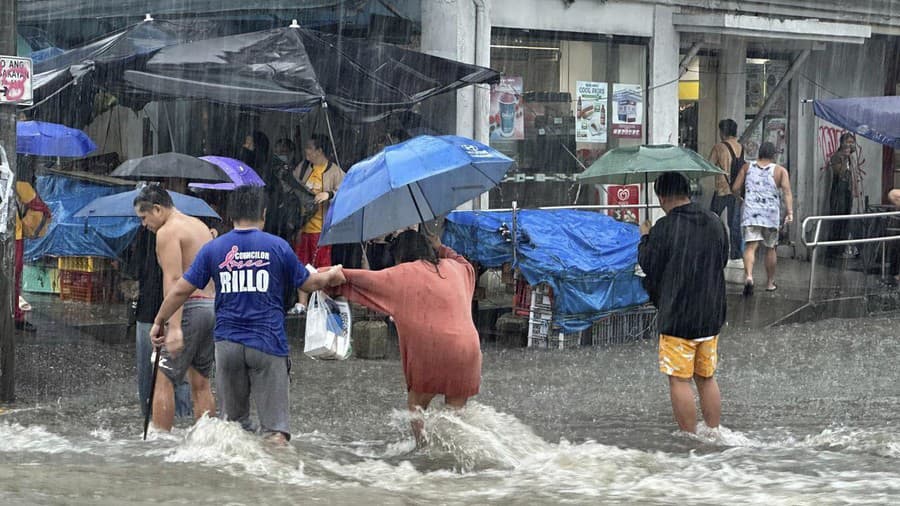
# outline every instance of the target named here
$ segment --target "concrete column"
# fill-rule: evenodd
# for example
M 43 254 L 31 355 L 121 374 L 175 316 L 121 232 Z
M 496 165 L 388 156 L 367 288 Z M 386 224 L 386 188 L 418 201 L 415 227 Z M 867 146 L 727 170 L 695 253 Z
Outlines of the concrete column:
M 650 43 L 650 80 L 648 96 L 648 120 L 649 130 L 646 141 L 651 144 L 678 144 L 678 112 L 679 108 L 678 93 L 680 34 L 675 30 L 672 20 L 674 9 L 669 7 L 656 6 L 654 10 L 653 36 Z
M 746 40 L 734 37 L 725 37 L 719 54 L 718 105 L 718 115 L 719 119 L 731 118 L 737 122 L 739 136 L 743 133 L 746 101 L 746 78 L 745 74 L 746 52 Z

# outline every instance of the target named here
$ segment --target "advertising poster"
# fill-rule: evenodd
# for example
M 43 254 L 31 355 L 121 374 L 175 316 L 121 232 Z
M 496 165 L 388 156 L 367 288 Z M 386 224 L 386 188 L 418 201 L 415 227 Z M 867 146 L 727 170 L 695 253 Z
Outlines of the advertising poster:
M 640 196 L 640 185 L 634 184 L 630 185 L 606 185 L 607 199 L 607 205 L 630 205 L 634 207 L 624 207 L 608 210 L 608 214 L 616 220 L 631 223 L 638 223 Z
M 747 115 L 754 115 L 762 105 L 765 97 L 765 66 L 761 64 L 752 64 L 748 63 L 746 66 L 746 97 L 745 106 Z
M 584 81 L 576 81 L 577 91 L 575 119 L 576 143 L 607 143 L 607 119 L 608 87 L 607 83 Z
M 641 85 L 622 84 L 614 83 L 612 97 L 613 101 L 611 114 L 612 118 L 612 136 L 619 138 L 642 139 L 643 106 L 642 91 Z
M 756 160 L 757 158 L 760 145 L 763 141 L 763 126 L 760 122 L 744 144 L 745 152 L 745 160 Z M 746 130 L 751 124 L 753 120 L 748 117 L 745 121 L 744 129 Z
M 491 86 L 490 127 L 490 140 L 524 140 L 524 119 L 522 103 L 523 79 L 519 76 L 503 76 L 499 83 Z

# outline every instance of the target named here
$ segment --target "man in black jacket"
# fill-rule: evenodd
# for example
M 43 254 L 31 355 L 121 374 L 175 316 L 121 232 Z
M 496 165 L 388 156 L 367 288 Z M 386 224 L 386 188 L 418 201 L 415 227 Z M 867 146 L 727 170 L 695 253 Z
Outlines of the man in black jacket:
M 659 370 L 669 376 L 670 393 L 674 414 L 681 430 L 693 433 L 696 429 L 696 410 L 690 382 L 693 378 L 699 394 L 701 411 L 706 425 L 711 428 L 718 428 L 721 410 L 719 389 L 714 377 L 717 359 L 717 339 L 726 315 L 725 284 L 723 270 L 729 258 L 729 245 L 727 231 L 718 216 L 690 201 L 690 183 L 681 173 L 665 173 L 657 179 L 654 188 L 665 215 L 651 228 L 647 222 L 640 228 L 643 236 L 639 245 L 639 263 L 646 276 L 643 283 L 652 303 L 658 308 L 659 346 Z

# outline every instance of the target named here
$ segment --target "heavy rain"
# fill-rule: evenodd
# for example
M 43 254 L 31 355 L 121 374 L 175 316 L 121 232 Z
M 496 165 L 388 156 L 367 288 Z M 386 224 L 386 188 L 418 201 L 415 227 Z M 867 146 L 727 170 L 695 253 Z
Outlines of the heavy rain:
M 216 0 L 0 0 L 0 504 L 102 504 L 891 504 L 900 500 L 899 312 L 900 308 L 900 127 L 900 1 L 474 0 Z

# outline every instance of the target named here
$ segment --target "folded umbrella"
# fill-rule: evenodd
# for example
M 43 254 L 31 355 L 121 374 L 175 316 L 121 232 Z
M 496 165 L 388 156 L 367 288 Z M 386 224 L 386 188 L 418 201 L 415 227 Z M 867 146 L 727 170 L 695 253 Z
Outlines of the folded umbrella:
M 17 153 L 29 155 L 60 157 L 83 157 L 97 149 L 96 144 L 82 131 L 59 124 L 35 121 L 21 121 L 16 123 L 17 145 Z
M 220 190 L 233 190 L 237 187 L 242 185 L 265 186 L 264 182 L 258 174 L 250 167 L 241 161 L 229 157 L 213 156 L 205 156 L 199 158 L 214 164 L 221 168 L 230 178 L 232 182 L 220 183 L 204 183 L 192 182 L 188 186 L 192 188 Z
M 75 217 L 136 217 L 133 202 L 140 190 L 137 189 L 115 194 L 94 199 L 73 215 Z M 188 215 L 198 217 L 208 217 L 221 219 L 219 215 L 203 200 L 172 191 L 168 191 L 176 208 L 181 212 Z
M 110 175 L 126 179 L 147 180 L 182 179 L 199 182 L 227 183 L 232 181 L 226 172 L 216 165 L 205 160 L 184 154 L 170 152 L 128 160 L 119 165 Z
M 453 136 L 421 136 L 385 148 L 382 152 L 358 163 L 351 168 L 340 187 L 325 219 L 320 244 L 351 243 L 364 241 L 414 224 L 427 222 L 447 213 L 496 186 L 514 164 L 514 160 L 491 148 L 468 138 Z

